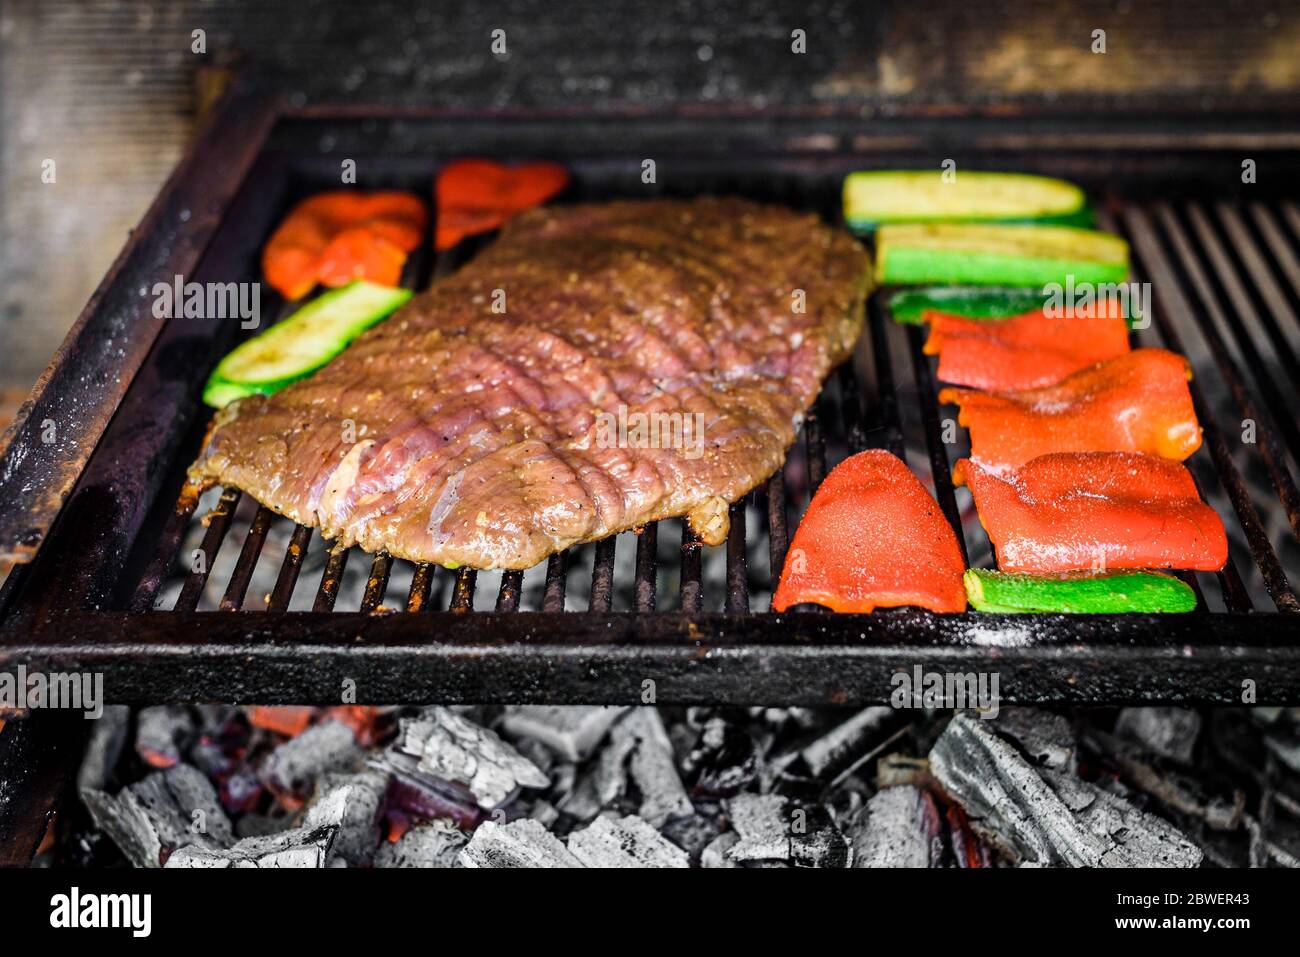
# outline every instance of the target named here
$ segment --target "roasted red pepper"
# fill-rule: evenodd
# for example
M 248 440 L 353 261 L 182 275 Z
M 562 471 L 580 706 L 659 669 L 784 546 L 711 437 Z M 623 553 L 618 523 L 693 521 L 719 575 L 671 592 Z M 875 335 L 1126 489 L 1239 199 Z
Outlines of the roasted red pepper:
M 262 264 L 268 283 L 290 300 L 300 299 L 318 285 L 343 286 L 359 278 L 390 287 L 398 285 L 408 253 L 418 247 L 427 229 L 427 210 L 417 196 L 402 192 L 363 193 L 352 189 L 317 194 L 297 205 L 279 226 L 264 250 Z
M 813 498 L 791 543 L 772 605 L 777 612 L 799 603 L 815 603 L 840 612 L 869 612 L 878 607 L 919 606 L 939 612 L 961 612 L 967 607 L 962 578 L 965 568 L 954 531 L 927 490 L 900 459 L 885 451 L 871 450 L 849 457 L 829 473 Z
M 1095 317 L 1053 317 L 1040 310 L 1000 320 L 972 319 L 928 310 L 924 315 L 930 331 L 924 352 L 939 355 L 938 377 L 941 381 L 983 390 L 998 391 L 1030 389 L 1058 383 L 1069 375 L 1101 361 L 1115 358 L 1129 351 L 1128 328 L 1117 307 L 1112 314 Z
M 1191 475 L 1182 464 L 1150 455 L 1125 452 L 1056 453 L 1040 457 L 1001 477 L 964 458 L 954 469 L 955 481 L 970 486 L 980 518 L 995 548 L 1001 571 L 1039 574 L 1106 569 L 1166 568 L 1218 571 L 1227 560 L 1227 539 L 1220 516 L 1201 500 Z
M 437 205 L 435 244 L 437 250 L 449 249 L 468 236 L 497 229 L 519 213 L 542 204 L 563 190 L 570 180 L 564 167 L 550 163 L 534 163 L 510 167 L 488 160 L 468 159 L 449 163 L 438 175 L 435 189 Z

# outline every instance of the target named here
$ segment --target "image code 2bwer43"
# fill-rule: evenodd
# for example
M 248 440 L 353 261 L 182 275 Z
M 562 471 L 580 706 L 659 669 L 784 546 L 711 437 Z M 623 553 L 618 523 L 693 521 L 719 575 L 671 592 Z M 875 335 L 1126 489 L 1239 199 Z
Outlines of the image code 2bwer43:
M 1176 31 L 1177 5 L 1090 9 L 1021 0 L 983 18 L 945 3 L 927 28 L 906 5 L 787 4 L 634 14 L 653 41 L 601 6 L 564 23 L 533 2 L 486 10 L 397 4 L 382 24 L 330 3 L 310 25 L 276 4 L 87 10 L 16 5 L 2 35 L 5 322 L 16 346 L 0 364 L 0 563 L 0 863 L 37 870 L 507 868 L 1293 868 L 1300 859 L 1300 427 L 1300 74 L 1278 38 L 1300 36 L 1300 18 L 1284 6 Z M 1246 901 L 1193 912 L 1168 884 L 1154 919 L 1250 925 Z M 1139 917 L 1103 877 L 1088 919 L 1116 928 Z M 56 109 L 65 97 L 104 105 L 96 129 L 68 130 Z M 75 52 L 114 79 L 91 85 L 67 64 Z

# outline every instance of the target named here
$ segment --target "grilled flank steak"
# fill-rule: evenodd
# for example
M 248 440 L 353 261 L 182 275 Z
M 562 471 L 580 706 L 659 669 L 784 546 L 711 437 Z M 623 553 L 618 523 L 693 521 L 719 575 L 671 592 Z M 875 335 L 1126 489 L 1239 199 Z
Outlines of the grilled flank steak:
M 239 487 L 273 510 L 349 545 L 440 565 L 523 569 L 566 547 L 683 514 L 703 540 L 716 545 L 727 533 L 727 506 L 775 472 L 830 369 L 847 356 L 860 332 L 868 272 L 866 254 L 852 238 L 809 215 L 727 197 L 689 201 L 618 202 L 538 210 L 518 217 L 484 253 L 363 335 L 321 371 L 270 396 L 254 395 L 223 408 L 191 473 L 197 480 Z

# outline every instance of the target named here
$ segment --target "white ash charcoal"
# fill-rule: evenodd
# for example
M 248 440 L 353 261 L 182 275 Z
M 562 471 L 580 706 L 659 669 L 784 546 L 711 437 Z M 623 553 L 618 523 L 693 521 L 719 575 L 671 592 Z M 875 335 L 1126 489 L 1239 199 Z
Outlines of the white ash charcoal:
M 613 736 L 578 779 L 576 784 L 559 802 L 558 806 L 561 811 L 583 823 L 591 821 L 603 810 L 611 806 L 623 796 L 627 787 L 627 759 L 637 745 L 637 739 L 630 735 Z
M 568 849 L 585 866 L 591 868 L 687 868 L 689 864 L 688 853 L 665 839 L 647 821 L 635 816 L 617 817 L 606 815 L 598 818 L 587 827 L 569 834 Z
M 779 795 L 765 795 L 743 794 L 728 800 L 727 807 L 733 829 L 740 834 L 741 839 L 730 851 L 730 859 L 738 861 L 789 860 L 791 849 L 788 828 L 790 822 L 785 810 L 785 799 Z
M 489 820 L 480 825 L 457 857 L 458 865 L 468 868 L 571 868 L 583 867 L 582 863 L 553 835 L 539 822 L 529 819 L 519 819 L 503 825 Z
M 169 706 L 144 707 L 137 712 L 135 746 L 136 752 L 145 763 L 155 768 L 171 767 L 180 761 L 182 751 L 194 734 L 194 724 L 192 716 L 187 706 Z
M 843 764 L 866 745 L 873 736 L 896 714 L 895 710 L 887 706 L 872 706 L 859 711 L 847 720 L 837 725 L 802 749 L 800 755 L 814 777 L 819 777 L 831 768 Z
M 819 868 L 842 868 L 850 866 L 850 850 L 848 842 L 836 826 L 829 811 L 818 803 L 803 807 L 797 807 L 789 812 L 791 861 L 795 866 Z
M 308 869 L 325 867 L 331 844 L 337 831 L 334 826 L 304 826 L 263 836 L 245 838 L 228 849 L 215 849 L 189 846 L 179 849 L 167 861 L 166 868 L 213 868 Z
M 402 811 L 419 820 L 427 820 L 444 817 L 453 819 L 463 826 L 472 827 L 477 823 L 482 813 L 475 798 L 465 785 L 429 774 L 421 770 L 417 757 L 389 749 L 372 755 L 367 762 L 368 767 L 392 775 L 387 799 L 390 806 Z
M 1142 745 L 1155 754 L 1185 766 L 1191 766 L 1193 759 L 1193 752 L 1201 731 L 1202 719 L 1198 712 L 1187 709 L 1168 707 L 1126 708 L 1121 711 L 1115 723 L 1115 734 Z
M 1061 770 L 1073 770 L 1075 766 L 1076 752 L 1075 732 L 1070 723 L 1064 716 L 1036 708 L 1016 707 L 1002 709 L 998 716 L 996 730 L 1015 739 L 1021 749 L 1035 765 Z
M 83 759 L 78 771 L 77 784 L 79 791 L 106 789 L 112 781 L 114 770 L 126 743 L 129 729 L 130 709 L 124 705 L 109 705 L 104 707 L 102 717 L 93 723 Z
M 674 759 L 673 749 L 658 710 L 651 707 L 636 708 L 610 732 L 612 736 L 633 738 L 636 744 L 630 758 L 629 773 L 642 797 L 638 815 L 657 828 L 672 818 L 692 814 L 694 809 L 679 776 Z
M 1131 803 L 1071 774 L 1047 770 L 1044 776 L 1081 826 L 1109 844 L 1102 856 L 1093 866 L 1110 867 L 1170 867 L 1187 868 L 1200 866 L 1204 853 L 1167 822 L 1136 807 Z
M 628 709 L 624 706 L 540 706 L 527 705 L 507 707 L 501 721 L 501 728 L 512 738 L 527 738 L 541 743 L 563 759 L 576 763 L 584 761 L 591 756 L 609 729 Z
M 549 828 L 553 826 L 559 818 L 561 812 L 549 801 L 541 800 L 534 803 L 528 812 L 528 817 L 535 820 Z
M 303 795 L 310 793 L 317 779 L 327 772 L 345 770 L 358 766 L 365 757 L 364 751 L 357 743 L 351 729 L 340 721 L 328 719 L 310 727 L 276 747 L 261 766 L 259 774 L 269 786 L 280 793 Z
M 1169 825 L 1114 796 L 1067 773 L 1045 770 L 1042 776 L 1009 744 L 978 720 L 962 713 L 953 718 L 930 752 L 931 769 L 946 791 L 965 808 L 974 829 L 1018 863 L 1079 866 L 1196 866 L 1202 853 Z
M 353 867 L 369 865 L 379 842 L 377 823 L 380 807 L 388 786 L 388 775 L 372 769 L 349 775 L 327 775 L 319 784 L 316 796 L 306 810 L 302 824 L 312 827 L 334 825 L 339 829 L 330 849 L 330 865 L 337 860 Z
M 1207 796 L 1197 780 L 1189 775 L 1157 766 L 1161 762 L 1142 746 L 1095 729 L 1085 729 L 1082 738 L 1084 746 L 1106 757 L 1118 766 L 1125 781 L 1183 815 L 1199 819 L 1212 829 L 1223 831 L 1235 831 L 1240 827 L 1245 806 L 1245 794 L 1240 790 L 1235 791 L 1234 799 L 1230 802 L 1217 795 Z M 1109 777 L 1100 782 L 1104 789 L 1123 797 L 1128 797 L 1121 785 Z
M 701 852 L 700 863 L 703 868 L 710 869 L 733 869 L 741 866 L 731 856 L 731 852 L 735 845 L 741 840 L 740 835 L 733 831 L 728 831 L 721 834 L 706 846 Z
M 166 855 L 183 846 L 193 844 L 203 848 L 218 849 L 235 843 L 230 823 L 220 806 L 213 786 L 201 773 L 187 765 L 182 764 L 151 774 L 114 795 L 92 788 L 80 794 L 96 825 L 110 836 L 136 867 L 160 867 Z
M 852 866 L 856 868 L 927 868 L 939 866 L 943 852 L 941 820 L 936 806 L 928 793 L 912 785 L 902 785 L 883 789 L 871 797 L 855 821 L 851 831 L 852 849 Z
M 456 865 L 457 857 L 468 841 L 467 836 L 449 819 L 440 818 L 415 826 L 409 830 L 395 843 L 385 842 L 376 855 L 373 863 L 376 868 L 451 868 Z
M 519 787 L 545 788 L 550 780 L 540 769 L 492 731 L 476 724 L 444 707 L 434 706 L 423 711 L 419 717 L 403 721 L 397 746 L 401 751 L 418 758 L 420 771 L 466 786 L 483 809 L 495 808 L 516 792 Z

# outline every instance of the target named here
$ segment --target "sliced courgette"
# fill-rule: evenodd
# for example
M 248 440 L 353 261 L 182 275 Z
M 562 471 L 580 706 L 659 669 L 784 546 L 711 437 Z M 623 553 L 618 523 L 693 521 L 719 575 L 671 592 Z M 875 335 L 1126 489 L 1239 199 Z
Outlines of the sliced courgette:
M 980 612 L 1016 613 L 1033 612 L 1085 613 L 1183 613 L 1195 610 L 1197 602 L 1195 594 L 1187 584 L 1172 575 L 1142 571 L 1099 574 L 1078 574 L 1047 576 L 968 569 L 962 577 L 970 604 Z
M 921 288 L 908 288 L 895 291 L 888 299 L 890 313 L 895 321 L 904 324 L 924 324 L 926 311 L 934 311 L 976 320 L 1000 320 L 1042 309 L 1052 298 L 1052 294 L 1040 288 L 1017 288 L 990 286 L 937 286 Z M 1130 327 L 1140 318 L 1141 313 L 1134 303 L 1128 303 L 1123 310 Z
M 1121 237 L 1097 231 L 1057 226 L 947 224 L 900 224 L 881 226 L 876 235 L 876 275 L 879 282 L 893 284 L 956 284 L 1039 287 L 1052 283 L 1119 283 L 1128 276 L 1128 245 Z
M 342 352 L 354 338 L 389 315 L 412 297 L 411 291 L 358 280 L 339 289 L 323 294 L 264 332 L 240 345 L 220 361 L 204 389 L 204 402 L 219 408 L 236 399 L 255 394 L 270 394 L 316 371 Z
M 894 292 L 889 299 L 890 312 L 895 321 L 904 324 L 923 324 L 926 311 L 936 311 L 967 318 L 997 320 L 1019 315 L 1042 308 L 1050 296 L 1041 289 L 969 286 L 941 286 L 916 289 L 904 289 Z
M 884 224 L 950 222 L 1019 223 L 1089 227 L 1094 221 L 1083 190 L 1068 181 L 1029 174 L 964 171 L 946 179 L 943 171 L 857 171 L 846 176 L 843 188 L 844 215 L 849 228 L 867 233 Z

